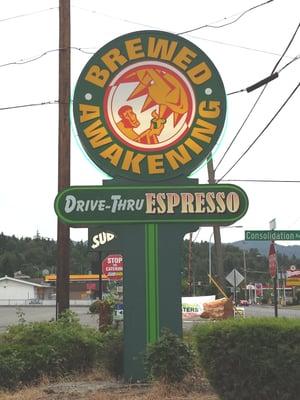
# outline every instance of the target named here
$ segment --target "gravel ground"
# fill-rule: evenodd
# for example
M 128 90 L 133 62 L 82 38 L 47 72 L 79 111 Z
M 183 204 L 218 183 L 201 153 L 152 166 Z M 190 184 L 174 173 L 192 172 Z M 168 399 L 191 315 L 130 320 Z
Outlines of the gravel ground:
M 175 387 L 156 384 L 151 385 L 145 384 L 134 384 L 130 385 L 119 382 L 108 380 L 94 380 L 81 378 L 80 379 L 64 382 L 42 384 L 36 387 L 24 388 L 14 393 L 0 392 L 0 400 L 124 400 L 182 400 L 220 400 L 209 387 L 206 381 L 200 379 L 199 383 L 188 384 Z

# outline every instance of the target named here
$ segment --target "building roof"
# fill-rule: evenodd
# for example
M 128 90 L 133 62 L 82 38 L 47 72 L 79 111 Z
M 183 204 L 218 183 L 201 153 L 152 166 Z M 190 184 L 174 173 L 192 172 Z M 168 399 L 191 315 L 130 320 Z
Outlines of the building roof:
M 20 283 L 25 284 L 32 286 L 39 287 L 48 287 L 48 286 L 32 282 L 18 279 L 7 276 L 5 276 L 0 278 L 0 282 L 6 280 L 7 280 Z
M 79 281 L 85 282 L 92 281 L 98 281 L 99 279 L 99 274 L 70 274 L 69 277 L 70 282 Z M 45 282 L 56 282 L 56 274 L 51 274 L 49 275 L 45 275 L 44 280 L 45 278 Z M 122 272 L 116 272 L 115 275 L 117 277 L 122 278 L 123 274 Z M 106 274 L 102 274 L 102 280 L 108 280 L 108 276 Z

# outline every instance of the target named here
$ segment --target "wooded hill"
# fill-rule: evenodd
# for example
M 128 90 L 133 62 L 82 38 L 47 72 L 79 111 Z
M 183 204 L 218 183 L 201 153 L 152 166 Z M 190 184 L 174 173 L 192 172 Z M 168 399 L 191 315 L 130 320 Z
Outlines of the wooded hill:
M 7 275 L 13 277 L 15 272 L 20 271 L 25 275 L 35 278 L 41 277 L 47 272 L 52 273 L 56 273 L 56 241 L 46 238 L 41 237 L 37 234 L 34 238 L 17 238 L 14 236 L 7 236 L 2 233 L 0 235 L 0 277 Z M 191 276 L 196 294 L 204 294 L 208 284 L 209 246 L 208 242 L 204 242 L 198 243 L 192 243 L 191 266 Z M 89 272 L 98 273 L 97 266 L 93 261 L 93 254 L 89 251 L 86 243 L 82 242 L 71 242 L 71 259 L 70 272 L 76 274 L 88 274 Z M 268 258 L 261 255 L 257 249 L 245 250 L 245 257 L 247 272 L 247 283 L 256 282 L 268 283 L 270 280 L 268 269 Z M 225 276 L 235 267 L 244 276 L 244 258 L 243 250 L 238 247 L 231 244 L 224 244 L 222 247 Z M 183 286 L 186 290 L 188 277 L 189 263 L 189 241 L 184 239 L 183 244 Z M 295 265 L 300 268 L 300 259 L 278 253 L 278 259 L 279 271 L 287 269 L 291 265 Z M 216 260 L 215 247 L 213 244 L 211 250 L 212 268 L 213 275 L 216 273 Z

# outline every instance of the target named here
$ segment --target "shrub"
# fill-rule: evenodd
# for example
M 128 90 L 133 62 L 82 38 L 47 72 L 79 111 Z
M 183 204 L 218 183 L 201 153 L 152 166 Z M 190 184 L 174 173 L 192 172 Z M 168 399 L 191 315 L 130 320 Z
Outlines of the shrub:
M 99 330 L 104 331 L 108 330 L 111 328 L 113 321 L 113 314 L 115 302 L 112 298 L 108 298 L 101 300 L 97 300 L 90 305 L 89 310 L 92 314 L 98 314 L 99 316 Z
M 19 358 L 18 353 L 18 349 L 10 345 L 6 344 L 0 344 L 0 387 L 8 388 L 12 388 L 16 386 L 20 382 L 24 367 L 24 362 Z
M 123 374 L 123 334 L 115 329 L 110 329 L 102 334 L 101 339 L 101 347 L 99 347 L 99 359 L 100 365 L 112 375 L 118 378 Z
M 17 386 L 18 382 L 33 382 L 43 375 L 54 376 L 65 374 L 75 371 L 84 371 L 100 365 L 116 375 L 119 375 L 115 371 L 121 370 L 122 361 L 120 357 L 122 353 L 121 336 L 113 332 L 101 333 L 91 328 L 81 326 L 73 313 L 68 312 L 56 322 L 44 322 L 23 324 L 11 327 L 8 332 L 0 336 L 0 386 L 7 387 Z
M 161 336 L 157 342 L 148 345 L 145 357 L 145 366 L 149 377 L 156 379 L 165 383 L 170 383 L 181 382 L 184 378 L 194 367 L 194 354 L 190 347 L 183 342 L 179 337 L 167 330 L 163 330 Z
M 211 384 L 223 400 L 248 400 L 256 398 L 263 400 L 294 400 L 298 399 L 300 388 L 299 372 L 300 366 L 300 320 L 279 318 L 275 319 L 253 319 L 229 320 L 213 323 L 201 324 L 194 331 L 197 349 L 201 364 Z

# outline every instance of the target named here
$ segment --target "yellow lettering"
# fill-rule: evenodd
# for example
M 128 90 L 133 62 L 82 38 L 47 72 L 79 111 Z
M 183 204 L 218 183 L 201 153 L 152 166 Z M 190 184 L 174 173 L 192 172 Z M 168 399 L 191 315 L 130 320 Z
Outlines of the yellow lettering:
M 118 48 L 113 48 L 101 57 L 102 60 L 109 69 L 111 72 L 115 72 L 119 67 L 120 66 L 124 65 L 128 60 L 123 56 Z
M 104 87 L 110 75 L 109 71 L 105 69 L 101 69 L 98 65 L 95 65 L 91 66 L 86 75 L 85 80 L 93 84 L 102 88 Z
M 98 118 L 100 115 L 100 107 L 86 104 L 79 104 L 80 118 L 80 123 L 82 123 L 88 121 L 92 119 Z
M 204 118 L 209 118 L 209 119 L 213 118 L 217 118 L 220 114 L 220 102 L 218 101 L 201 101 L 199 105 L 199 115 Z
M 185 145 L 191 149 L 195 154 L 199 155 L 203 150 L 202 146 L 201 146 L 192 139 L 190 138 L 189 138 L 184 142 L 184 146 Z
M 185 71 L 190 63 L 195 58 L 197 54 L 188 48 L 184 46 L 178 53 L 174 58 L 172 62 Z
M 183 165 L 187 163 L 191 160 L 191 157 L 184 145 L 181 145 L 177 147 L 178 151 L 177 153 L 175 149 L 168 151 L 165 155 L 165 156 L 173 170 L 175 170 L 179 168 L 179 163 Z
M 205 82 L 211 78 L 212 74 L 211 70 L 209 68 L 205 62 L 203 62 L 196 65 L 196 66 L 192 68 L 187 71 L 187 75 L 188 75 L 194 84 L 199 85 Z
M 149 174 L 161 174 L 165 173 L 165 169 L 163 167 L 163 155 L 161 154 L 157 154 L 153 155 L 149 155 L 147 158 L 148 164 L 148 168 Z
M 145 158 L 145 155 L 139 153 L 135 155 L 134 156 L 134 152 L 132 151 L 127 150 L 121 167 L 123 170 L 128 171 L 130 168 L 134 173 L 139 174 L 141 173 L 140 165 L 141 161 Z
M 201 119 L 197 119 L 197 125 L 199 125 L 199 127 L 194 127 L 192 131 L 191 136 L 196 138 L 201 141 L 208 143 L 212 142 L 211 141 L 211 136 L 206 136 L 208 135 L 212 135 L 215 133 L 216 129 L 216 125 L 213 124 Z
M 145 57 L 145 55 L 143 51 L 143 49 L 140 38 L 136 38 L 134 39 L 125 41 L 125 44 L 127 52 L 129 59 L 136 59 Z
M 87 138 L 91 138 L 90 140 L 90 144 L 91 144 L 93 148 L 97 148 L 112 142 L 112 140 L 108 135 L 108 133 L 106 129 L 102 124 L 101 120 L 99 119 L 98 119 L 84 129 L 84 133 Z
M 171 60 L 177 46 L 177 42 L 175 41 L 169 42 L 169 40 L 163 39 L 157 39 L 153 37 L 150 37 L 148 41 L 148 56 L 154 58 L 159 58 L 165 60 Z
M 115 166 L 117 166 L 122 155 L 123 151 L 123 150 L 120 146 L 116 144 L 113 144 L 110 146 L 105 150 L 99 154 L 102 158 L 110 160 L 111 164 L 112 164 Z

